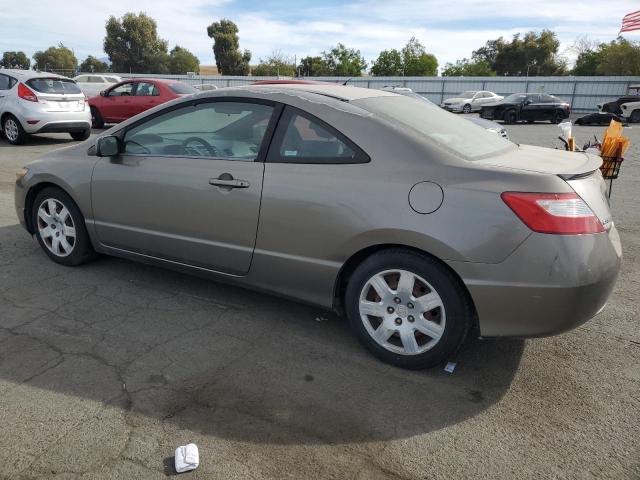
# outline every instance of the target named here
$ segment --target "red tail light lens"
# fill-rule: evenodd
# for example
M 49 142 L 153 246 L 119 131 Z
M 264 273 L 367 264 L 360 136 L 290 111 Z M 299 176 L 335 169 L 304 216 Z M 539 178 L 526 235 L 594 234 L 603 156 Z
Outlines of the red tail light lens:
M 558 193 L 554 194 L 542 193 L 506 192 L 501 195 L 503 200 L 526 225 L 535 232 L 551 234 L 585 234 L 600 233 L 605 231 L 603 224 L 579 195 L 575 193 Z
M 36 102 L 38 102 L 37 96 L 28 87 L 22 83 L 18 83 L 18 94 L 19 98 L 29 101 Z

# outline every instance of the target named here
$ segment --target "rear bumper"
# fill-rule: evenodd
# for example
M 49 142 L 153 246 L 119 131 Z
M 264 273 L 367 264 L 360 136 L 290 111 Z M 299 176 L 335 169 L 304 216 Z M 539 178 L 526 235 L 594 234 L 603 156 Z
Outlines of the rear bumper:
M 86 121 L 58 121 L 54 122 L 51 122 L 44 125 L 34 133 L 60 133 L 79 132 L 84 131 L 91 128 L 91 123 Z
M 39 104 L 29 105 L 32 102 L 22 102 L 14 113 L 19 120 L 25 131 L 29 134 L 43 133 L 72 132 L 76 132 L 91 128 L 91 113 L 87 104 L 83 111 L 73 112 L 48 112 Z
M 456 262 L 449 263 L 462 277 L 472 297 L 478 314 L 481 336 L 508 336 L 529 337 L 553 335 L 576 327 L 594 317 L 605 305 L 615 285 L 621 265 L 621 246 L 617 230 L 613 225 L 609 232 L 600 234 L 572 236 L 533 234 L 509 257 L 501 264 L 479 264 Z

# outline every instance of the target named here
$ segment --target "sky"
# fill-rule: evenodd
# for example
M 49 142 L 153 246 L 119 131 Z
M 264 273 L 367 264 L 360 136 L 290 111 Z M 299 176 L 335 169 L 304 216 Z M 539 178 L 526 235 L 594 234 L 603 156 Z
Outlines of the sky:
M 204 66 L 215 64 L 212 49 L 212 40 L 207 36 L 206 27 L 214 21 L 227 17 L 239 26 L 240 48 L 252 51 L 252 65 L 277 50 L 293 56 L 317 55 L 340 42 L 350 47 L 359 49 L 369 63 L 384 49 L 401 47 L 414 35 L 437 57 L 440 65 L 466 57 L 489 40 L 500 36 L 511 38 L 515 33 L 546 28 L 556 32 L 561 42 L 561 50 L 572 62 L 573 56 L 567 49 L 579 35 L 586 35 L 593 40 L 608 41 L 616 38 L 624 14 L 640 9 L 639 0 L 564 0 L 387 0 L 332 0 L 309 2 L 298 0 L 162 0 L 140 2 L 137 7 L 135 0 L 70 0 L 58 1 L 36 0 L 0 0 L 0 52 L 8 50 L 22 50 L 30 57 L 37 51 L 62 42 L 74 51 L 80 62 L 88 55 L 105 57 L 102 47 L 105 32 L 104 25 L 110 14 L 118 17 L 129 11 L 143 11 L 156 20 L 160 36 L 169 42 L 169 50 L 177 44 L 192 51 Z M 624 37 L 640 41 L 640 32 L 629 32 Z

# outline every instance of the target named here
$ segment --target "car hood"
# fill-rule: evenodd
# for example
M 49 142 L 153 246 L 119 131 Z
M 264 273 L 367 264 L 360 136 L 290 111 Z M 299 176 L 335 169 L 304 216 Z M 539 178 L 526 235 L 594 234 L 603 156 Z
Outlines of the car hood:
M 600 156 L 579 152 L 572 152 L 528 145 L 520 145 L 515 149 L 511 150 L 504 154 L 476 161 L 475 164 L 546 174 L 552 174 L 567 177 L 589 173 L 599 168 L 603 162 Z
M 453 98 L 448 98 L 443 101 L 445 103 L 462 103 L 473 100 L 469 98 L 455 97 L 451 97 Z
M 486 129 L 501 130 L 505 129 L 504 128 L 503 126 L 495 122 L 481 118 L 477 117 L 470 117 L 472 118 L 467 118 L 465 119 L 480 126 Z

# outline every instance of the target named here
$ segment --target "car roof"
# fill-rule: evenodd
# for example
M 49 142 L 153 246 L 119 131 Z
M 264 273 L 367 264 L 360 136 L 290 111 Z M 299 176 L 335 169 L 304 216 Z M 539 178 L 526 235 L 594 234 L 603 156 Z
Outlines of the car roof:
M 0 73 L 6 74 L 18 78 L 22 80 L 26 80 L 36 78 L 56 78 L 65 79 L 69 80 L 69 78 L 64 76 L 59 75 L 54 73 L 20 69 L 0 69 Z
M 350 86 L 345 86 L 333 84 L 303 84 L 298 83 L 294 84 L 281 84 L 253 85 L 245 87 L 239 87 L 237 88 L 258 92 L 267 92 L 272 91 L 286 93 L 303 93 L 317 94 L 348 102 L 365 98 L 380 97 L 397 96 L 398 94 L 388 91 Z

